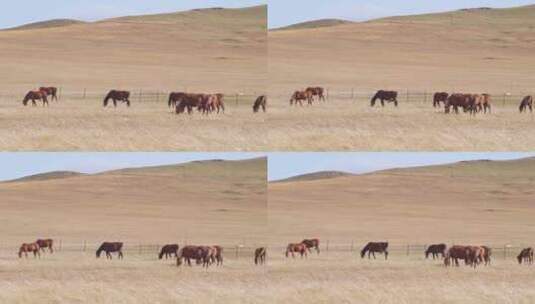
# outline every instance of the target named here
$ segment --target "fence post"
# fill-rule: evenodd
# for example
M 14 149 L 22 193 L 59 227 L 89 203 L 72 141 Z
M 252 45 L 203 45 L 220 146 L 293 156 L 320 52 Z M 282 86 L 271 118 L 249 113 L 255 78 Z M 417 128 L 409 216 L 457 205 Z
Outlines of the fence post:
M 351 100 L 354 101 L 354 90 L 352 87 L 351 92 Z
M 86 88 L 84 88 L 83 93 L 83 98 L 85 101 L 86 95 Z
M 236 92 L 235 99 L 235 104 L 238 105 L 238 95 Z
M 159 101 L 159 91 L 157 91 L 156 96 L 156 100 L 158 104 Z
M 508 259 L 507 258 L 507 245 L 504 245 L 504 260 Z
M 424 91 L 424 104 L 428 103 L 427 102 L 427 91 Z
M 410 245 L 407 245 L 406 251 L 406 255 L 409 256 L 410 254 Z
M 239 257 L 239 245 L 236 245 L 236 249 L 235 254 L 236 259 L 240 258 Z
M 503 106 L 505 106 L 506 102 L 506 93 L 504 93 L 503 96 Z
M 87 247 L 87 244 L 85 240 L 84 239 L 83 251 L 85 252 Z
M 139 94 L 139 102 L 142 102 L 142 89 L 140 89 Z
M 409 91 L 407 88 L 406 95 L 406 101 L 408 104 L 409 100 Z
M 329 250 L 329 240 L 327 240 L 326 251 L 328 254 Z

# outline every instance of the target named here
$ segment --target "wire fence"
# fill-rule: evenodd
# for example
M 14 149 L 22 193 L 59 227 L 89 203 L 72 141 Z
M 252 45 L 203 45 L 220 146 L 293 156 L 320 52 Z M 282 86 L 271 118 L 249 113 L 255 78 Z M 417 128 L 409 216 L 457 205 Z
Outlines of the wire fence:
M 320 255 L 339 254 L 343 254 L 359 256 L 361 250 L 367 242 L 354 241 L 346 243 L 335 243 L 328 241 L 321 241 L 320 250 Z M 390 244 L 388 248 L 389 253 L 389 257 L 424 257 L 424 253 L 430 244 Z M 54 252 L 81 253 L 94 253 L 101 244 L 83 241 L 78 243 L 65 243 L 60 240 L 54 242 Z M 259 244 L 254 246 L 237 244 L 237 245 L 227 244 L 222 246 L 225 258 L 240 259 L 252 259 L 256 248 L 263 246 Z M 124 243 L 122 252 L 126 255 L 153 255 L 155 258 L 165 244 L 146 244 Z M 530 245 L 514 245 L 508 244 L 504 245 L 494 244 L 492 245 L 486 245 L 492 249 L 492 257 L 495 259 L 510 259 L 516 257 L 523 248 L 530 247 Z M 0 244 L 0 251 L 3 255 L 16 254 L 20 245 L 4 244 Z M 286 246 L 267 246 L 268 256 L 283 256 L 286 250 Z M 315 253 L 315 249 L 312 249 L 312 253 Z M 184 245 L 179 243 L 181 248 Z
M 326 100 L 339 101 L 345 101 L 355 103 L 360 103 L 369 105 L 372 98 L 375 94 L 377 92 L 373 90 L 365 90 L 353 88 L 338 90 L 334 90 L 326 88 L 324 93 Z M 493 106 L 509 106 L 511 105 L 518 106 L 523 98 L 528 95 L 535 96 L 535 92 L 525 91 L 527 92 L 495 92 L 491 93 L 485 92 L 466 92 L 469 93 L 486 93 L 491 95 L 491 102 Z M 403 90 L 394 90 L 398 92 L 398 100 L 401 106 L 404 103 L 419 104 L 433 104 L 433 98 L 436 91 L 424 91 L 405 89 Z M 269 95 L 269 99 L 282 100 L 289 100 L 293 92 L 288 92 L 286 93 L 273 93 Z M 453 90 L 448 93 L 464 93 L 464 90 Z
M 90 91 L 86 89 L 79 91 L 64 91 L 60 87 L 57 94 L 58 100 L 65 100 L 79 102 L 95 102 L 95 100 L 102 101 L 108 92 L 107 90 L 97 91 Z M 148 91 L 140 89 L 130 91 L 130 101 L 133 103 L 163 103 L 167 104 L 170 92 L 166 91 Z M 249 93 L 233 92 L 224 93 L 224 101 L 226 105 L 248 105 L 246 106 L 252 105 L 254 101 L 260 94 L 255 92 Z M 27 92 L 0 92 L 0 101 L 5 102 L 15 102 L 20 103 Z

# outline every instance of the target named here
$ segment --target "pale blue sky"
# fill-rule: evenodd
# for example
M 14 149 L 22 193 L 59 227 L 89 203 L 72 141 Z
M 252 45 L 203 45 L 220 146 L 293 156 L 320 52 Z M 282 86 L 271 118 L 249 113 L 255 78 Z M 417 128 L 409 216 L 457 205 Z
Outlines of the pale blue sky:
M 0 154 L 0 181 L 10 180 L 30 175 L 54 171 L 74 171 L 84 173 L 93 173 L 124 168 L 152 166 L 181 163 L 199 160 L 220 159 L 232 160 L 245 159 L 265 156 L 265 154 L 257 153 L 146 153 L 142 152 L 126 153 L 67 153 L 39 152 L 13 153 L 5 152 Z
M 483 159 L 498 160 L 502 160 L 515 159 L 535 156 L 535 153 L 451 153 L 429 152 L 416 153 L 414 152 L 382 152 L 378 153 L 368 152 L 342 153 L 319 153 L 269 153 L 268 168 L 268 180 L 273 181 L 303 174 L 321 171 L 340 171 L 358 174 L 367 173 L 379 170 L 408 167 L 443 164 L 451 163 L 468 160 L 479 160 Z
M 504 7 L 524 5 L 534 3 L 534 1 L 516 0 L 458 0 L 440 1 L 418 0 L 289 0 L 148 0 L 20 0 L 16 1 L 4 1 L 0 10 L 0 28 L 10 27 L 32 22 L 60 18 L 67 18 L 80 19 L 88 21 L 112 17 L 128 15 L 149 14 L 177 11 L 208 7 L 239 7 L 268 4 L 269 8 L 269 26 L 272 28 L 309 20 L 325 18 L 339 18 L 359 21 L 387 16 L 413 14 L 453 10 L 462 8 L 487 6 L 494 7 Z

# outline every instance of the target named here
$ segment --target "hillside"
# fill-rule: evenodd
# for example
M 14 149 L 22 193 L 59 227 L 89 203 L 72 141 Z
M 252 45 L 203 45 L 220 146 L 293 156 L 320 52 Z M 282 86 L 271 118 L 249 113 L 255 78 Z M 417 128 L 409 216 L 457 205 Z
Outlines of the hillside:
M 0 31 L 0 63 L 8 76 L 0 76 L 0 91 L 16 95 L 45 83 L 62 87 L 63 91 L 80 92 L 85 88 L 92 93 L 111 88 L 154 90 L 176 90 L 238 92 L 263 91 L 266 74 L 265 56 L 267 49 L 266 29 L 267 21 L 266 5 L 240 9 L 207 9 L 165 14 L 116 18 L 88 23 L 76 23 L 69 26 L 50 27 L 54 21 L 43 22 L 38 25 L 23 26 L 24 30 Z
M 42 21 L 30 23 L 19 26 L 6 29 L 7 30 L 22 30 L 43 29 L 48 28 L 61 27 L 78 24 L 82 24 L 86 22 L 84 22 L 79 20 L 69 19 L 54 19 L 52 20 Z
M 368 240 L 388 240 L 394 244 L 427 244 L 432 242 L 462 243 L 466 242 L 526 244 L 534 241 L 535 226 L 531 219 L 535 214 L 532 197 L 535 193 L 535 172 L 529 169 L 535 167 L 535 158 L 498 162 L 482 161 L 460 163 L 444 166 L 436 166 L 390 170 L 369 174 L 303 182 L 269 183 L 269 217 L 273 243 L 280 239 L 291 240 L 311 235 L 328 239 L 333 243 L 347 243 L 354 239 L 358 244 Z
M 119 170 L 90 175 L 33 181 L 23 180 L 0 184 L 3 229 L 6 243 L 11 243 L 46 235 L 67 242 L 94 242 L 117 239 L 145 243 L 173 241 L 237 243 L 260 238 L 266 218 L 266 158 L 238 161 L 199 162 L 177 165 Z
M 298 23 L 287 26 L 274 29 L 271 31 L 288 30 L 311 29 L 318 28 L 335 26 L 344 24 L 353 23 L 350 21 L 338 19 L 318 19 L 320 20 L 315 20 Z
M 290 177 L 285 179 L 273 181 L 274 182 L 290 182 L 305 181 L 318 180 L 334 178 L 348 176 L 353 174 L 339 171 L 320 171 L 318 172 L 308 173 Z
M 52 171 L 54 172 L 49 172 L 31 175 L 29 176 L 25 176 L 17 179 L 6 181 L 7 182 L 21 182 L 38 181 L 42 181 L 56 179 L 60 179 L 74 177 L 79 176 L 84 174 L 82 173 L 70 171 Z
M 513 92 L 530 91 L 535 80 L 532 71 L 535 66 L 535 59 L 531 55 L 535 49 L 535 5 L 508 9 L 472 10 L 413 16 L 394 17 L 364 22 L 358 22 L 321 28 L 269 31 L 269 49 L 271 90 L 272 94 L 285 94 L 289 91 L 312 84 L 320 84 L 331 89 L 333 96 L 336 90 L 368 92 L 378 88 L 388 88 L 402 90 L 447 90 Z

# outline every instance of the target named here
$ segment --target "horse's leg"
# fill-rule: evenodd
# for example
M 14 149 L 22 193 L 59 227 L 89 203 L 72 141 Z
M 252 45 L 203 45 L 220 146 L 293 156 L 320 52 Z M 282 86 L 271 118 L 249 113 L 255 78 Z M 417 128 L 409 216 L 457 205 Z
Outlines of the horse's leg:
M 112 98 L 112 100 L 115 108 L 116 106 L 117 108 L 117 100 L 114 98 Z
M 381 106 L 384 107 L 385 106 L 384 99 L 381 98 L 380 100 L 381 102 Z
M 385 260 L 389 259 L 388 258 L 388 253 L 389 255 L 388 251 L 385 250 L 384 255 L 385 253 Z

